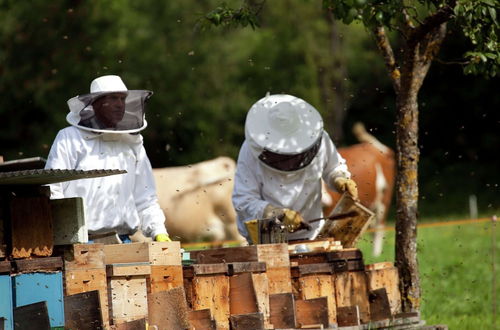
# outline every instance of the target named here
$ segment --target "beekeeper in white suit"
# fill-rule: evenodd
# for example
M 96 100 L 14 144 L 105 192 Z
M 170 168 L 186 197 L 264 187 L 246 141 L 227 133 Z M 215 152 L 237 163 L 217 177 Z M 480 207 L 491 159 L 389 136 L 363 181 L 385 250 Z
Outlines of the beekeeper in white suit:
M 141 228 L 144 235 L 151 237 L 157 241 L 170 241 L 165 225 L 165 217 L 158 203 L 151 165 L 143 145 L 143 139 L 139 132 L 148 126 L 145 119 L 145 103 L 153 93 L 145 90 L 128 90 L 121 78 L 115 75 L 100 76 L 91 82 L 89 94 L 81 95 L 71 98 L 68 102 L 70 111 L 66 118 L 71 125 L 59 131 L 49 153 L 45 169 L 70 169 L 81 170 L 112 169 L 127 170 L 125 174 L 70 181 L 51 185 L 51 198 L 83 197 L 85 217 L 89 231 L 89 238 L 97 240 L 107 236 L 119 236 L 122 241 L 127 241 L 129 235 Z
M 239 231 L 250 243 L 257 237 L 255 232 L 249 234 L 245 222 L 256 219 L 276 217 L 282 220 L 289 233 L 288 240 L 314 239 L 318 234 L 324 220 L 312 223 L 304 229 L 308 219 L 318 218 L 322 216 L 321 194 L 322 179 L 332 188 L 342 193 L 347 192 L 357 199 L 357 186 L 351 178 L 345 161 L 337 151 L 327 132 L 324 130 L 322 118 L 315 108 L 300 98 L 290 95 L 280 94 L 278 95 L 268 95 L 257 102 L 251 107 L 247 115 L 245 125 L 245 140 L 239 152 L 235 177 L 235 183 L 232 198 L 236 211 Z

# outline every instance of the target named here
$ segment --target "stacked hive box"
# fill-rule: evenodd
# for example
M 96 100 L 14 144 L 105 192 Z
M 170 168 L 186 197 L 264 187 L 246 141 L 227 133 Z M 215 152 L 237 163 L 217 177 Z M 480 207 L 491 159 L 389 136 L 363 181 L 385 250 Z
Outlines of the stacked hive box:
M 211 249 L 190 252 L 193 264 L 184 268 L 184 283 L 188 305 L 192 310 L 190 315 L 191 325 L 202 324 L 207 328 L 224 329 L 336 328 L 368 325 L 373 328 L 413 322 L 417 320 L 399 319 L 395 322 L 395 316 L 400 312 L 400 302 L 397 269 L 390 263 L 383 263 L 365 266 L 361 251 L 355 248 L 344 249 L 339 244 L 314 241 L 300 243 L 312 252 L 296 252 L 293 244 L 265 244 L 242 247 Z
M 183 286 L 181 255 L 179 242 L 149 242 L 147 243 L 137 243 L 108 245 L 104 246 L 105 263 L 107 268 L 107 281 L 110 319 L 111 323 L 116 325 L 128 322 L 148 319 L 148 297 L 169 290 Z
M 255 329 L 262 328 L 273 329 L 273 320 L 280 316 L 273 314 L 272 302 L 283 296 L 290 296 L 292 292 L 289 257 L 287 244 L 264 244 L 243 247 L 225 248 L 197 251 L 192 251 L 190 255 L 195 264 L 184 269 L 186 293 L 188 304 L 193 310 L 210 310 L 211 316 L 215 321 L 217 329 L 230 329 L 228 328 L 242 329 L 252 324 Z
M 64 261 L 64 286 L 65 296 L 69 296 L 86 292 L 97 291 L 99 299 L 99 305 L 95 308 L 100 311 L 102 321 L 105 325 L 109 322 L 108 303 L 108 299 L 104 253 L 104 244 L 72 244 L 74 245 L 58 246 L 56 253 L 62 254 Z

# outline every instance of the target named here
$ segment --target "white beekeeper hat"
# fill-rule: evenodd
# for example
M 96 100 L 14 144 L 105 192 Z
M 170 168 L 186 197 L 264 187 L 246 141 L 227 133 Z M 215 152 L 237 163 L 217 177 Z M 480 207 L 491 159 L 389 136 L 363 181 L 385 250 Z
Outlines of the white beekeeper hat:
M 274 95 L 268 95 L 255 103 L 250 109 L 247 115 L 245 125 L 245 136 L 259 159 L 269 166 L 282 171 L 293 171 L 307 166 L 313 159 L 319 149 L 323 132 L 323 122 L 320 114 L 314 107 L 300 98 L 285 94 L 278 94 Z
M 70 111 L 65 119 L 71 124 L 85 130 L 89 130 L 94 132 L 113 133 L 134 133 L 146 128 L 147 124 L 144 113 L 145 109 L 145 103 L 153 93 L 146 90 L 128 90 L 126 86 L 120 77 L 116 75 L 107 75 L 96 78 L 92 81 L 90 87 L 90 93 L 76 96 L 67 101 Z M 94 111 L 92 106 L 93 102 L 105 95 L 115 93 L 126 93 L 125 108 L 125 113 L 122 120 L 113 129 L 98 127 L 94 121 L 90 120 L 94 115 Z

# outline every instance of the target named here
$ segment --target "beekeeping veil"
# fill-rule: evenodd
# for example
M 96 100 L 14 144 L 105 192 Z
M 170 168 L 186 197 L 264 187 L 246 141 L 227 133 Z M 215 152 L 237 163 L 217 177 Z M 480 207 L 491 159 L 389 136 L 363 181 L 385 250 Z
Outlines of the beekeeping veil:
M 268 95 L 255 103 L 250 109 L 247 115 L 245 125 L 245 136 L 250 145 L 252 152 L 258 159 L 271 168 L 281 171 L 294 171 L 304 168 L 311 163 L 320 148 L 323 132 L 323 122 L 320 114 L 314 107 L 298 97 L 284 94 Z
M 145 106 L 146 102 L 152 94 L 152 91 L 142 90 L 128 90 L 120 77 L 115 75 L 106 75 L 93 80 L 90 87 L 90 93 L 76 96 L 67 101 L 70 111 L 65 119 L 72 125 L 88 131 L 106 133 L 136 133 L 146 128 L 147 124 L 145 117 Z M 113 125 L 106 125 L 99 119 L 99 115 L 93 105 L 98 104 L 98 100 L 105 97 L 114 98 L 122 105 L 116 105 L 110 106 L 116 121 Z

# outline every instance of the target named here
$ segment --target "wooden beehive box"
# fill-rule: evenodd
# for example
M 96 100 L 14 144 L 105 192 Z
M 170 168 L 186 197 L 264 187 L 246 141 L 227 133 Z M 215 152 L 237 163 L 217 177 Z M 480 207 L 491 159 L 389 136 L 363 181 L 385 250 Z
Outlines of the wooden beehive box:
M 148 292 L 155 293 L 169 290 L 174 288 L 183 287 L 182 260 L 182 256 L 180 246 L 180 242 L 177 241 L 173 242 L 145 242 L 125 244 L 104 245 L 105 264 L 124 263 L 138 263 L 145 262 L 149 264 L 150 270 L 150 274 L 146 277 Z
M 373 291 L 384 288 L 386 291 L 390 307 L 390 311 L 393 316 L 401 312 L 401 296 L 399 288 L 399 277 L 398 270 L 392 262 L 381 262 L 369 265 L 366 265 L 365 270 L 367 278 L 369 291 Z
M 105 265 L 119 263 L 134 263 L 147 262 L 151 265 L 158 265 L 167 266 L 174 265 L 181 266 L 182 264 L 180 248 L 180 242 L 176 241 L 171 242 L 144 242 L 124 244 L 113 244 L 104 246 L 105 261 Z
M 342 291 L 344 288 L 336 288 L 336 274 L 365 270 L 361 251 L 357 249 L 344 249 L 346 250 L 318 251 L 299 253 L 294 252 L 290 255 L 292 279 L 294 290 L 294 295 L 297 300 L 310 300 L 322 298 L 326 298 L 325 305 L 328 326 L 336 326 L 338 322 L 337 317 L 337 291 Z M 313 302 L 306 303 L 301 303 L 304 310 Z M 316 319 L 323 325 L 324 321 L 318 314 Z M 324 303 L 316 300 L 314 304 L 319 304 Z M 367 297 L 365 295 L 367 304 Z
M 63 290 L 62 271 L 53 271 L 51 272 L 46 272 L 24 273 L 18 274 L 13 277 L 13 298 L 15 307 L 19 307 L 43 301 L 47 303 L 48 314 L 51 327 L 64 327 L 64 307 Z
M 197 264 L 216 263 L 255 262 L 264 262 L 266 265 L 266 273 L 269 283 L 269 294 L 293 292 L 290 279 L 290 261 L 288 251 L 288 245 L 285 243 L 279 243 L 277 244 L 263 244 L 240 247 L 234 247 L 213 249 L 194 251 L 190 252 L 192 258 Z
M 143 319 L 148 317 L 148 304 L 146 279 L 149 275 L 151 270 L 149 262 L 140 262 L 138 263 L 119 263 L 106 265 L 106 270 L 108 290 L 109 312 L 111 323 L 115 325 L 132 321 Z
M 13 329 L 13 304 L 11 276 L 12 267 L 10 261 L 0 261 L 0 292 L 2 293 L 2 297 L 0 300 L 0 329 Z
M 267 276 L 267 263 L 258 261 L 238 261 L 234 262 L 228 262 L 192 264 L 184 267 L 184 285 L 189 306 L 194 310 L 202 310 L 209 309 L 218 329 L 229 329 L 231 323 L 236 327 L 241 328 L 245 324 L 255 324 L 261 320 L 266 329 L 273 329 L 270 323 L 269 298 L 269 284 Z M 210 256 L 201 257 L 205 262 L 221 260 L 209 252 Z M 242 260 L 240 255 L 236 260 Z
M 104 256 L 104 244 L 93 243 L 95 244 L 76 244 L 56 246 L 54 253 L 62 256 L 64 263 L 64 291 L 66 296 L 68 296 L 97 290 L 100 302 L 100 311 L 103 323 L 108 325 L 109 321 L 109 315 L 108 288 L 107 284 L 105 263 Z

